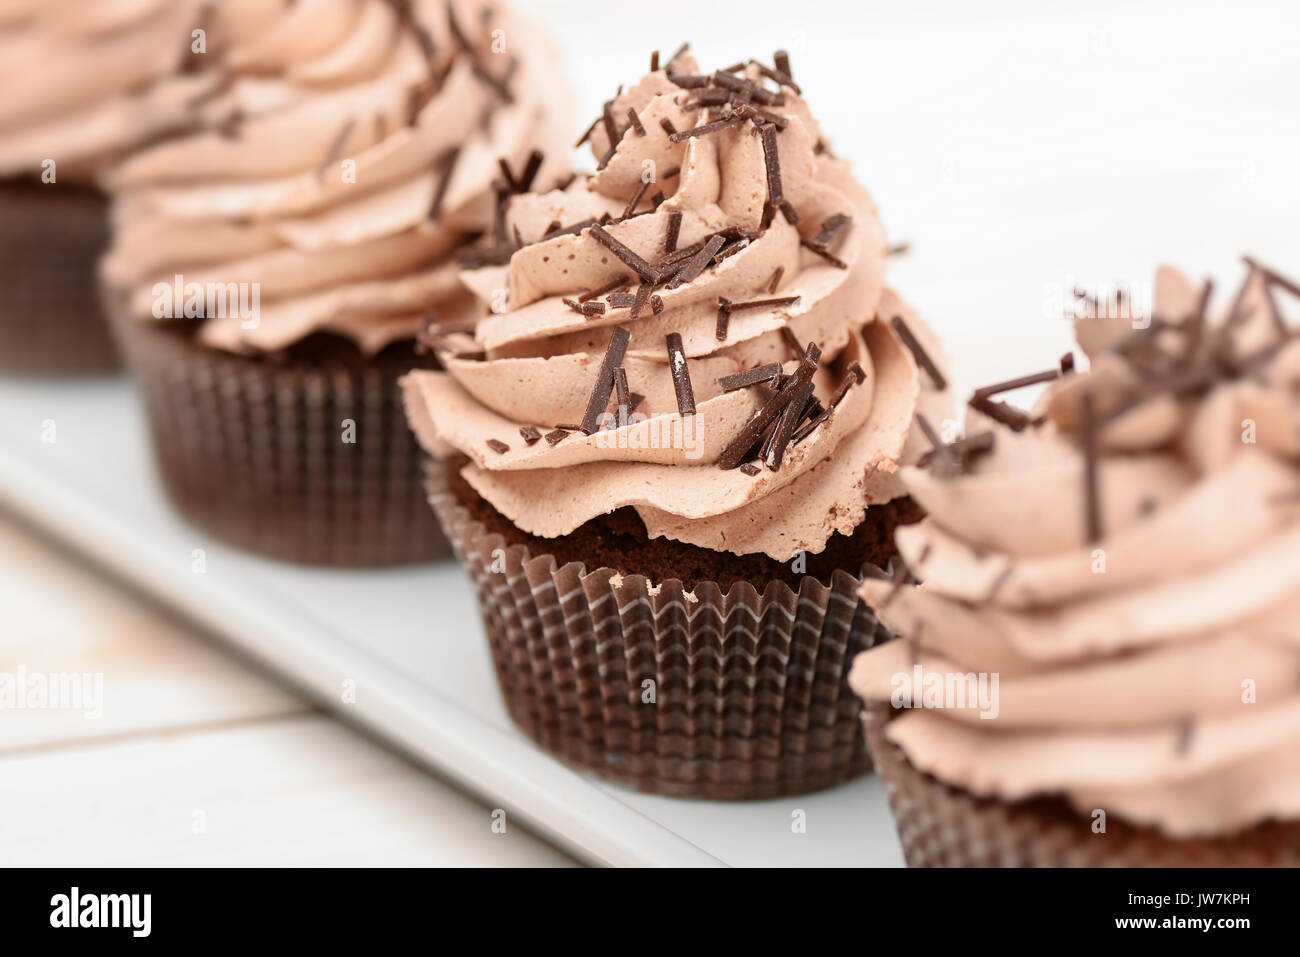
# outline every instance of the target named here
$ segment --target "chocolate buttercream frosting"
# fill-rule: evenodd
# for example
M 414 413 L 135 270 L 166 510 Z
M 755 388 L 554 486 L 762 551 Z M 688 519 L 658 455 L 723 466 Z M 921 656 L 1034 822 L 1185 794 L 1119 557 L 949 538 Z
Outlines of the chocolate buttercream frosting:
M 1087 373 L 1064 361 L 1058 370 L 978 391 L 968 414 L 965 447 L 941 444 L 924 466 L 903 469 L 903 483 L 930 516 L 897 532 L 899 550 L 922 585 L 867 582 L 862 593 L 901 640 L 869 650 L 856 661 L 850 683 L 870 702 L 905 704 L 908 690 L 936 689 L 960 676 L 998 676 L 996 695 L 971 703 L 932 697 L 930 706 L 899 711 L 884 731 L 916 768 L 977 795 L 1013 800 L 1063 794 L 1085 816 L 1099 809 L 1177 837 L 1224 835 L 1269 819 L 1300 817 L 1300 342 L 1283 316 L 1300 286 L 1250 261 L 1245 282 L 1220 307 L 1211 307 L 1211 285 L 1197 286 L 1170 268 L 1157 273 L 1153 317 L 1087 316 L 1076 323 L 1077 340 L 1091 361 Z M 1032 410 L 1019 417 L 1005 398 L 1024 383 L 1052 380 Z
M 225 0 L 208 8 L 206 68 L 216 84 L 212 92 L 189 102 L 193 130 L 133 154 L 109 172 L 105 181 L 117 199 L 115 241 L 102 271 L 109 288 L 140 321 L 170 321 L 194 288 L 257 284 L 258 316 L 202 313 L 201 343 L 253 355 L 286 349 L 316 331 L 349 336 L 364 352 L 375 352 L 462 307 L 467 297 L 456 276 L 458 251 L 494 226 L 499 196 L 529 184 L 550 186 L 567 168 L 568 101 L 559 56 L 547 38 L 500 3 L 471 0 L 306 0 L 288 5 L 267 0 Z M 160 297 L 173 303 L 171 310 L 157 308 Z
M 917 364 L 919 354 L 943 362 L 935 336 L 883 282 L 888 245 L 875 205 L 844 162 L 825 149 L 817 124 L 788 73 L 755 64 L 707 74 L 684 52 L 611 99 L 584 136 L 598 169 L 561 189 L 514 196 L 502 231 L 513 243 L 498 264 L 466 271 L 462 279 L 478 298 L 468 313 L 474 332 L 447 336 L 438 344 L 445 372 L 414 372 L 404 380 L 408 416 L 423 445 L 435 455 L 464 454 L 467 483 L 521 529 L 554 538 L 619 507 L 634 507 L 650 534 L 736 554 L 763 553 L 783 562 L 801 551 L 820 552 L 832 534 L 851 532 L 869 507 L 901 496 L 896 469 L 925 450 L 911 428 L 918 407 L 942 417 L 946 396 Z M 895 332 L 895 317 L 912 334 L 910 347 Z
M 106 165 L 153 138 L 184 127 L 189 120 L 188 102 L 210 91 L 215 79 L 210 75 L 184 74 L 179 71 L 189 56 L 193 30 L 200 27 L 200 0 L 0 0 L 0 178 L 46 177 L 45 182 L 90 184 Z

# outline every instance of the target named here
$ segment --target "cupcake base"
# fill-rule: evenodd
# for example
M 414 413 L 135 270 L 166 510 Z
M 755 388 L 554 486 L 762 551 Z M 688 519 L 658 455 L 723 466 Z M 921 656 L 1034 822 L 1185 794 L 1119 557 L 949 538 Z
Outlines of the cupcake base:
M 80 375 L 113 372 L 121 366 L 97 297 L 95 275 L 97 260 L 106 247 L 108 235 L 107 200 L 97 189 L 71 185 L 43 184 L 33 180 L 0 180 L 0 370 L 12 373 L 50 375 Z
M 868 771 L 856 700 L 845 682 L 852 658 L 885 634 L 869 608 L 856 595 L 865 547 L 852 538 L 838 544 L 827 565 L 841 549 L 854 553 L 853 574 L 837 567 L 821 581 L 764 558 L 748 559 L 636 535 L 627 516 L 619 512 L 553 541 L 520 532 L 458 477 L 458 463 L 431 463 L 428 470 L 429 498 L 475 586 L 505 704 L 514 722 L 544 749 L 578 769 L 648 792 L 726 800 L 768 798 L 823 789 Z M 908 501 L 875 511 L 874 521 L 914 521 L 920 512 Z M 893 539 L 871 525 L 862 537 L 874 540 L 877 560 Z M 816 571 L 818 556 L 809 556 L 809 572 Z
M 872 755 L 890 804 L 909 867 L 1216 867 L 1300 866 L 1300 822 L 1268 822 L 1230 836 L 1214 839 L 1174 839 L 1151 827 L 1135 827 L 1113 816 L 1107 817 L 1105 833 L 1093 833 L 1091 819 L 1080 815 L 1063 797 L 1014 802 L 984 799 L 948 785 L 912 766 L 900 749 L 886 740 L 883 730 L 893 715 L 889 706 L 872 705 L 864 712 L 863 721 Z
M 351 342 L 329 335 L 313 336 L 278 357 L 232 355 L 197 344 L 191 327 L 180 324 L 150 324 L 115 315 L 114 326 L 129 367 L 140 388 L 162 482 L 174 506 L 192 524 L 214 538 L 241 549 L 284 561 L 327 566 L 386 566 L 450 558 L 450 548 L 428 506 L 422 486 L 420 455 L 403 413 L 396 379 L 414 367 L 433 367 L 433 359 L 415 354 L 412 343 L 395 343 L 374 359 L 363 356 Z

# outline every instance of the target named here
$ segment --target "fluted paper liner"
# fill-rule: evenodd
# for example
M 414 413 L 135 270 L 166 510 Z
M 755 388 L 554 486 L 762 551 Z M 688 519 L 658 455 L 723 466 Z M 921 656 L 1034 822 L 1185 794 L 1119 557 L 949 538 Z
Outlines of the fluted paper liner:
M 107 202 L 101 193 L 91 188 L 23 181 L 0 181 L 0 370 L 28 374 L 63 375 L 103 373 L 116 370 L 120 363 L 97 297 L 95 281 L 96 261 L 108 241 Z
M 207 349 L 182 331 L 133 320 L 110 300 L 114 330 L 142 394 L 156 460 L 169 499 L 187 520 L 215 539 L 272 558 L 314 565 L 383 566 L 450 558 L 450 548 L 424 498 L 419 449 L 405 421 L 396 381 L 410 366 L 388 358 L 369 363 L 290 358 L 280 363 Z M 346 420 L 355 423 L 353 443 L 343 441 Z
M 575 767 L 648 792 L 719 799 L 752 799 L 814 791 L 851 779 L 870 769 L 858 718 L 859 704 L 846 683 L 853 656 L 876 641 L 880 625 L 856 593 L 862 579 L 837 571 L 828 586 L 806 576 L 796 592 L 783 582 L 772 582 L 760 593 L 750 582 L 736 582 L 725 594 L 715 582 L 698 583 L 690 593 L 675 579 L 656 584 L 639 575 L 621 576 L 608 566 L 589 571 L 575 562 L 559 566 L 555 558 L 488 532 L 450 490 L 447 463 L 429 463 L 429 498 L 476 589 L 502 693 L 515 724 L 545 749 Z
M 948 785 L 914 767 L 899 748 L 886 739 L 883 730 L 894 714 L 888 705 L 870 705 L 862 715 L 869 746 L 892 810 L 908 866 L 917 867 L 1227 867 L 1300 866 L 1300 822 L 1267 822 L 1237 834 L 1216 839 L 1177 839 L 1149 827 L 1135 827 L 1111 814 L 1107 816 L 1104 833 L 1094 833 L 1093 819 L 1074 810 L 1062 797 L 1012 802 L 981 798 Z

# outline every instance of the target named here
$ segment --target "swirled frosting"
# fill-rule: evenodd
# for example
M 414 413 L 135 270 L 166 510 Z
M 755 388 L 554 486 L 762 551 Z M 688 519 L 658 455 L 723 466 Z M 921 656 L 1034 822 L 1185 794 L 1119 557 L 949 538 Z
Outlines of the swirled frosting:
M 898 547 L 922 586 L 869 582 L 863 592 L 903 640 L 882 645 L 857 658 L 850 683 L 867 701 L 905 704 L 908 693 L 966 676 L 999 676 L 995 701 L 932 697 L 929 705 L 896 713 L 885 732 L 916 767 L 976 794 L 1011 800 L 1061 794 L 1086 816 L 1099 809 L 1176 836 L 1223 835 L 1262 821 L 1300 817 L 1300 346 L 1278 307 L 1297 286 L 1253 263 L 1246 281 L 1217 319 L 1206 317 L 1211 286 L 1198 289 L 1171 268 L 1158 273 L 1150 328 L 1133 331 L 1131 319 L 1090 317 L 1076 323 L 1077 338 L 1092 361 L 1088 372 L 1064 375 L 1047 387 L 1030 425 L 994 406 L 993 414 L 1021 430 L 970 411 L 967 434 L 993 432 L 993 448 L 959 468 L 960 447 L 935 455 L 931 468 L 904 469 L 904 484 L 930 514 L 923 523 L 898 530 Z
M 368 353 L 416 334 L 431 311 L 441 318 L 468 298 L 457 279 L 456 253 L 493 225 L 499 192 L 516 187 L 527 168 L 536 183 L 552 183 L 567 168 L 568 102 L 558 55 L 547 39 L 500 4 L 475 0 L 298 0 L 224 0 L 213 9 L 207 44 L 219 88 L 192 105 L 198 130 L 132 155 L 106 177 L 115 198 L 115 238 L 101 274 L 110 289 L 143 321 L 153 320 L 162 283 L 184 291 L 192 284 L 257 284 L 260 315 L 207 315 L 198 335 L 209 346 L 242 352 L 272 352 L 322 330 L 348 336 Z M 527 165 L 534 150 L 543 156 L 540 170 Z M 511 183 L 503 185 L 499 162 L 510 170 Z
M 525 532 L 544 537 L 564 536 L 587 521 L 625 506 L 636 509 L 650 537 L 664 537 L 716 550 L 786 560 L 799 551 L 821 552 L 832 534 L 852 532 L 870 506 L 898 498 L 897 466 L 918 449 L 908 441 L 917 404 L 944 401 L 889 322 L 900 316 L 930 356 L 940 356 L 933 335 L 883 283 L 887 244 L 875 206 L 844 163 L 824 149 L 816 122 L 792 82 L 768 87 L 758 67 L 702 78 L 694 60 L 683 54 L 614 97 L 588 135 L 598 171 L 563 190 L 515 197 L 507 215 L 518 245 L 504 265 L 468 271 L 463 280 L 480 298 L 474 335 L 450 336 L 440 352 L 445 372 L 414 372 L 403 381 L 409 418 L 422 443 L 432 454 L 468 456 L 462 475 L 477 492 Z M 821 349 L 805 423 L 841 395 L 834 409 L 765 466 L 733 445 L 775 394 L 775 382 L 727 390 L 720 380 L 772 362 L 793 377 L 808 342 Z M 626 378 L 627 402 L 609 388 L 613 362 Z M 745 467 L 723 467 L 730 447 Z
M 101 168 L 134 147 L 184 124 L 188 118 L 187 102 L 210 87 L 211 77 L 175 74 L 188 49 L 200 0 L 0 0 L 0 179 L 44 174 L 46 161 L 54 161 L 55 182 L 90 182 Z

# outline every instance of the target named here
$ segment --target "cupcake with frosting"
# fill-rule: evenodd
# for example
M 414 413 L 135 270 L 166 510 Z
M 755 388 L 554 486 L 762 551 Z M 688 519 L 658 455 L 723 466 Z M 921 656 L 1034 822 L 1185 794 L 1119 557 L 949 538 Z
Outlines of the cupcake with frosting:
M 0 0 L 0 283 L 6 292 L 0 305 L 0 367 L 10 371 L 42 373 L 87 373 L 113 370 L 119 363 L 95 296 L 94 264 L 107 242 L 107 202 L 98 186 L 101 172 L 127 152 L 189 123 L 188 101 L 209 89 L 211 78 L 179 71 L 198 59 L 191 51 L 192 32 L 198 25 L 199 0 Z
M 598 169 L 563 189 L 515 196 L 505 214 L 511 245 L 463 276 L 478 300 L 469 317 L 474 333 L 450 333 L 436 344 L 445 372 L 415 371 L 404 380 L 407 414 L 422 444 L 437 460 L 429 477 L 433 504 L 476 585 L 506 704 L 517 724 L 544 747 L 578 767 L 648 791 L 749 799 L 830 786 L 865 770 L 855 705 L 845 683 L 849 659 L 876 637 L 873 613 L 856 595 L 865 562 L 889 564 L 893 529 L 920 516 L 897 482 L 898 467 L 924 450 L 911 429 L 917 408 L 941 406 L 946 382 L 934 336 L 882 280 L 888 251 L 875 205 L 844 162 L 829 151 L 793 77 L 787 56 L 704 74 L 684 51 L 613 97 L 583 136 Z
M 447 550 L 421 492 L 418 451 L 402 419 L 396 379 L 411 368 L 437 365 L 423 342 L 464 313 L 469 297 L 457 279 L 458 257 L 501 228 L 498 211 L 510 193 L 554 185 L 567 167 L 568 105 L 559 58 L 548 41 L 499 2 L 355 0 L 287 4 L 265 0 L 225 0 L 211 8 L 206 54 L 216 82 L 211 93 L 192 103 L 194 130 L 136 152 L 112 170 L 114 237 L 101 272 L 104 292 L 132 370 L 141 385 L 164 484 L 181 513 L 213 536 L 269 556 L 310 563 L 376 565 L 437 558 Z
M 975 392 L 964 439 L 932 449 L 924 465 L 903 469 L 904 484 L 930 517 L 897 533 L 899 552 L 922 585 L 869 581 L 861 591 L 900 638 L 858 656 L 850 682 L 866 701 L 869 736 L 910 865 L 1248 865 L 1300 863 L 1300 587 L 1300 344 L 1283 313 L 1300 286 L 1252 262 L 1245 281 L 1221 308 L 1210 308 L 1212 285 L 1197 286 L 1169 268 L 1158 272 L 1152 317 L 1088 316 L 1077 321 L 1077 340 L 1092 362 L 1084 374 L 1071 365 Z M 1008 401 L 1013 389 L 1046 381 L 1047 389 L 1028 413 Z

